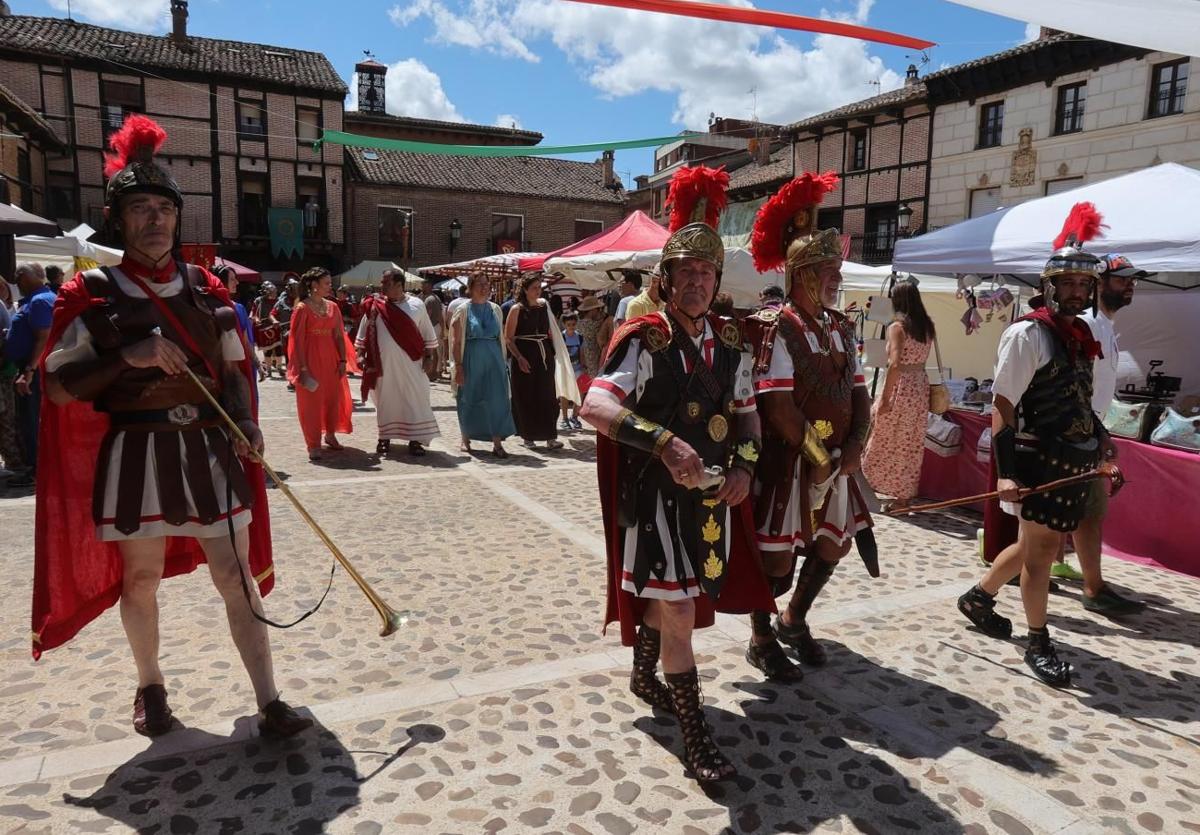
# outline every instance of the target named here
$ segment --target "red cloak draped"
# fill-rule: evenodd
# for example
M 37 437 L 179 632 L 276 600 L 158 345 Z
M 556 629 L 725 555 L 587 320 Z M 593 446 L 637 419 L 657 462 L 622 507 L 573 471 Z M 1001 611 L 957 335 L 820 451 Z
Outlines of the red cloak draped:
M 109 425 L 109 417 L 81 401 L 58 407 L 46 395 L 43 384 L 36 493 L 34 585 L 32 603 L 32 654 L 36 661 L 44 651 L 62 645 L 120 598 L 123 567 L 117 544 L 98 540 L 91 512 L 95 470 L 100 445 Z M 263 597 L 273 589 L 274 581 L 269 511 L 262 466 L 245 459 L 241 460 L 253 492 L 249 558 L 251 572 Z M 94 303 L 79 274 L 62 286 L 56 300 L 50 334 L 39 364 L 44 377 L 46 357 L 59 341 L 70 322 Z M 168 538 L 163 578 L 191 572 L 206 560 L 203 551 L 195 538 Z M 230 307 L 232 303 L 225 286 L 205 270 L 201 270 L 208 292 Z M 240 365 L 249 385 L 253 373 L 249 356 Z M 257 421 L 258 403 L 254 401 L 251 408 Z
M 415 363 L 423 359 L 424 351 L 424 340 L 416 324 L 409 315 L 383 297 L 369 297 L 362 302 L 363 315 L 368 316 L 368 329 L 365 341 L 365 353 L 362 372 L 363 380 L 361 388 L 362 400 L 366 401 L 370 391 L 375 388 L 382 373 L 382 362 L 379 352 L 377 332 L 378 322 L 382 319 L 394 341 Z
M 778 611 L 764 574 L 756 542 L 750 498 L 731 509 L 730 550 L 727 573 L 719 598 L 715 602 L 704 593 L 695 598 L 695 629 L 705 628 L 714 625 L 716 612 L 746 614 L 752 611 Z M 602 433 L 597 433 L 597 468 L 607 553 L 607 599 L 604 626 L 619 620 L 623 646 L 633 646 L 637 632 L 648 601 L 622 589 L 623 557 L 623 539 L 617 517 L 618 487 L 623 477 L 633 477 L 621 471 L 618 444 Z M 639 332 L 641 327 L 655 327 L 669 339 L 670 331 L 662 317 L 655 314 L 628 321 L 614 334 L 607 353 L 611 354 L 620 343 Z

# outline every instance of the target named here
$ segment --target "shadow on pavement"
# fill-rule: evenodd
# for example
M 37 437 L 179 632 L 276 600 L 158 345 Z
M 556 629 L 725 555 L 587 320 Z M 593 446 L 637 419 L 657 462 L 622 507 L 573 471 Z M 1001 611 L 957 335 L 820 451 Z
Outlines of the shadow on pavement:
M 417 724 L 407 729 L 409 739 L 394 751 L 350 752 L 334 733 L 319 724 L 295 738 L 276 742 L 257 737 L 239 742 L 196 729 L 183 729 L 154 741 L 149 748 L 108 775 L 103 785 L 87 797 L 63 795 L 65 805 L 89 810 L 139 831 L 247 833 L 322 833 L 342 814 L 360 805 L 360 786 L 385 770 L 418 744 L 439 742 L 446 734 L 439 726 Z M 352 753 L 362 757 L 379 754 L 380 762 L 365 776 L 358 773 Z M 181 740 L 189 751 L 179 754 Z M 254 721 L 247 717 L 238 720 L 239 724 Z
M 809 672 L 805 682 L 794 688 L 763 682 L 737 682 L 735 688 L 754 698 L 741 702 L 744 716 L 710 706 L 705 709 L 718 744 L 740 769 L 737 780 L 704 788 L 709 799 L 728 808 L 730 830 L 811 832 L 845 815 L 862 832 L 962 833 L 966 830 L 949 809 L 898 772 L 886 759 L 864 748 L 885 751 L 898 758 L 928 760 L 928 785 L 946 785 L 945 792 L 954 793 L 947 777 L 952 766 L 941 766 L 935 761 L 960 748 L 1024 774 L 1054 774 L 1058 765 L 1026 746 L 986 733 L 1002 719 L 993 709 L 952 690 L 883 667 L 840 644 L 829 642 L 831 671 L 839 678 L 820 690 L 816 686 L 826 671 Z M 672 717 L 659 715 L 637 719 L 633 724 L 682 758 L 682 740 Z M 848 687 L 855 689 L 859 703 L 866 693 L 874 707 L 864 716 L 837 702 Z

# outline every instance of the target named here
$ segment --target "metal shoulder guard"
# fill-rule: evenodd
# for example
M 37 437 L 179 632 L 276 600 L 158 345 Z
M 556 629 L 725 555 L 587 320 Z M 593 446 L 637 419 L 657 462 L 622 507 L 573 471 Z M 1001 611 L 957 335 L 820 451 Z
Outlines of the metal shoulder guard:
M 666 445 L 674 435 L 661 425 L 643 418 L 626 408 L 619 412 L 608 429 L 608 436 L 612 440 L 650 454 L 656 458 L 660 457 Z

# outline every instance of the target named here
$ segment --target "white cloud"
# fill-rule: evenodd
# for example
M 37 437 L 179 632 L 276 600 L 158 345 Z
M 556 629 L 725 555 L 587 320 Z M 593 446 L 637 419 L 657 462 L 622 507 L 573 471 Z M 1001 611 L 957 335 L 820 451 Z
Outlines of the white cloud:
M 144 31 L 160 31 L 165 29 L 170 19 L 168 12 L 169 4 L 163 0 L 69 0 L 48 0 L 51 7 L 64 12 L 70 11 L 73 17 L 81 18 L 97 24 Z
M 419 19 L 427 19 L 434 29 L 433 40 L 529 61 L 538 60 L 532 46 L 547 40 L 563 53 L 602 96 L 612 99 L 654 90 L 675 96 L 673 121 L 685 127 L 703 129 L 710 114 L 785 123 L 901 86 L 903 76 L 887 68 L 880 58 L 870 55 L 864 42 L 819 34 L 805 50 L 772 29 L 548 0 L 409 0 L 408 5 L 395 5 L 389 14 L 395 24 L 403 27 Z M 822 11 L 823 16 L 865 23 L 874 0 L 854 0 L 851 12 L 839 14 Z M 749 0 L 724 0 L 732 6 L 751 7 Z
M 443 89 L 440 77 L 419 60 L 407 59 L 390 64 L 385 79 L 385 108 L 389 114 L 457 122 L 466 121 L 450 100 Z M 351 81 L 351 92 L 346 106 L 348 110 L 357 110 L 357 73 Z
M 1041 25 L 1034 23 L 1027 23 L 1025 29 L 1024 37 L 1022 43 L 1027 43 L 1038 39 L 1041 31 Z
M 494 124 L 496 127 L 522 129 L 523 125 L 519 117 L 511 114 L 501 114 L 496 117 Z

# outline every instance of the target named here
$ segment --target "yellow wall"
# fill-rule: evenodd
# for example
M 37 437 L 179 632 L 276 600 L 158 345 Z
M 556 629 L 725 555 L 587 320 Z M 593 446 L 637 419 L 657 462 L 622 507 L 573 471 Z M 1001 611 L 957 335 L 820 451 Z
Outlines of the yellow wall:
M 966 308 L 966 302 L 949 293 L 922 293 L 922 299 L 930 316 L 934 320 L 943 362 L 955 378 L 974 377 L 980 380 L 992 378 L 997 346 L 1002 332 L 1009 322 L 1000 320 L 998 312 L 978 330 L 967 336 L 960 320 Z M 856 300 L 861 308 L 865 305 L 869 292 L 846 291 L 843 308 Z M 882 335 L 882 326 L 868 321 L 864 336 L 871 338 Z M 932 350 L 927 365 L 931 380 L 937 381 L 936 363 Z M 1011 313 L 1011 307 L 1004 311 L 1005 315 Z

